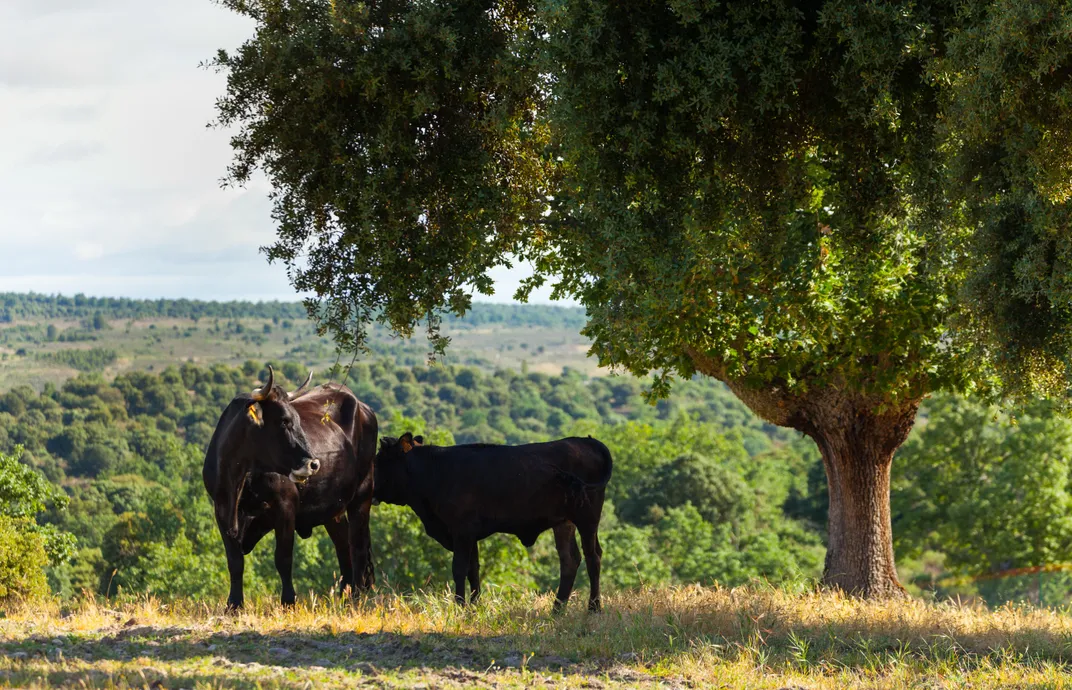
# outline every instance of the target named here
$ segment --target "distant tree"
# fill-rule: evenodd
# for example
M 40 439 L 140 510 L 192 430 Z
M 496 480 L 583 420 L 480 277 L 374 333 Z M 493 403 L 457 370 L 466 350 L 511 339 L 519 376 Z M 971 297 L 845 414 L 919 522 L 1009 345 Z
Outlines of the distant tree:
M 424 323 L 437 352 L 447 345 L 438 328 L 442 311 L 461 314 L 471 307 L 469 292 L 491 293 L 491 270 L 519 256 L 532 260 L 537 272 L 518 295 L 554 278 L 556 296 L 571 295 L 585 306 L 594 352 L 604 365 L 658 375 L 656 393 L 664 394 L 672 376 L 701 373 L 724 381 L 757 415 L 812 436 L 821 451 L 829 484 L 829 542 L 824 583 L 866 596 L 899 595 L 890 527 L 889 480 L 893 454 L 908 435 L 923 396 L 943 388 L 1015 395 L 1064 394 L 1072 378 L 1072 282 L 1065 278 L 1072 255 L 1072 99 L 1072 4 L 1063 1 L 934 3 L 756 2 L 512 2 L 270 3 L 222 0 L 256 23 L 256 38 L 215 60 L 229 81 L 219 104 L 219 125 L 237 128 L 231 181 L 245 183 L 260 166 L 273 184 L 278 236 L 267 257 L 284 262 L 296 288 L 322 297 L 308 301 L 310 313 L 346 347 L 362 347 L 372 320 L 405 335 Z
M 93 444 L 86 447 L 84 451 L 70 464 L 69 469 L 70 474 L 77 476 L 97 477 L 113 469 L 117 464 L 119 459 L 115 449 L 103 444 Z
M 1052 406 L 1039 402 L 1012 418 L 1002 415 L 988 405 L 944 394 L 928 401 L 926 423 L 903 447 L 893 477 L 893 517 L 900 549 L 916 557 L 929 549 L 946 554 L 945 566 L 955 574 L 974 575 L 1072 560 L 1072 421 L 1053 413 Z
M 460 386 L 467 389 L 472 389 L 479 383 L 481 376 L 478 370 L 467 368 L 468 369 L 463 369 L 455 376 L 455 382 Z
M 285 378 L 296 386 L 302 382 L 309 371 L 300 363 L 291 361 L 284 363 L 279 370 L 284 374 Z
M 50 323 L 46 329 L 46 339 L 50 342 L 54 342 L 56 339 L 58 334 L 58 330 L 55 325 Z
M 634 491 L 634 499 L 625 505 L 631 508 L 630 518 L 643 520 L 654 506 L 664 510 L 691 504 L 703 519 L 714 525 L 725 524 L 738 530 L 744 521 L 751 517 L 755 510 L 756 498 L 754 490 L 748 485 L 735 463 L 721 459 L 716 461 L 709 457 L 693 453 L 683 455 L 657 468 L 643 485 Z M 623 505 L 623 515 L 627 514 Z

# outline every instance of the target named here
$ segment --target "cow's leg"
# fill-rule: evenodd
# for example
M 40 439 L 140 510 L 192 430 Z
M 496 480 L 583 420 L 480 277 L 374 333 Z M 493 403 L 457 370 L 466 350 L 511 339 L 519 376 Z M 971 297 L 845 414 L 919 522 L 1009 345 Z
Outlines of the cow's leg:
M 602 550 L 598 540 L 597 530 L 595 526 L 582 528 L 578 526 L 581 536 L 581 544 L 584 554 L 585 563 L 590 582 L 590 594 L 588 606 L 589 611 L 599 611 L 601 607 L 601 600 L 599 578 L 600 574 Z
M 479 558 L 478 553 L 478 542 L 474 542 L 471 551 L 470 561 L 468 573 L 468 579 L 471 590 L 469 600 L 470 604 L 476 604 L 480 594 Z
M 371 506 L 371 496 L 361 502 L 351 505 L 347 512 L 349 527 L 349 544 L 353 575 L 358 589 L 363 590 L 370 588 L 375 584 L 374 569 L 372 560 L 369 521 Z
M 338 521 L 331 519 L 326 523 L 325 527 L 334 546 L 339 565 L 343 592 L 349 588 L 351 592 L 355 589 L 354 575 L 352 565 L 349 542 L 349 523 L 344 514 Z
M 241 545 L 237 540 L 226 534 L 222 531 L 230 583 L 230 588 L 227 600 L 227 610 L 232 612 L 242 609 L 244 604 L 243 584 L 244 566 L 244 556 Z
M 231 612 L 241 609 L 244 603 L 243 586 L 244 564 L 244 554 L 241 543 L 229 534 L 229 525 L 224 523 L 217 509 L 216 520 L 224 546 L 228 569 L 230 585 L 226 608 Z
M 455 600 L 459 605 L 464 606 L 466 602 L 465 591 L 465 582 L 470 569 L 471 557 L 476 545 L 475 540 L 467 537 L 455 537 L 453 541 L 454 549 L 453 553 L 452 570 L 455 586 Z
M 275 549 L 275 565 L 281 581 L 281 602 L 283 606 L 293 606 L 296 598 L 292 577 L 295 534 L 295 525 L 300 499 L 297 488 L 288 478 L 273 473 L 265 476 L 264 479 L 277 502 L 275 509 L 276 516 L 275 527 L 276 544 Z
M 558 613 L 565 607 L 572 592 L 581 560 L 581 554 L 575 537 L 576 529 L 572 523 L 566 522 L 553 528 L 556 547 L 560 562 L 560 584 L 553 607 L 553 612 Z

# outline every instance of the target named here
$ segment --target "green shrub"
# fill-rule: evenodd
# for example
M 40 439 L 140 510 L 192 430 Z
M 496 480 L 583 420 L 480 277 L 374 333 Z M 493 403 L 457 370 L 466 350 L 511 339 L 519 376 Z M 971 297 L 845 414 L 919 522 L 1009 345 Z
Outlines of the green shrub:
M 42 535 L 34 531 L 32 520 L 14 518 L 0 514 L 0 606 L 13 600 L 38 598 L 44 596 L 48 591 L 45 568 L 49 561 Z
M 0 601 L 16 598 L 30 598 L 44 595 L 48 590 L 45 567 L 58 565 L 68 560 L 74 549 L 74 538 L 51 525 L 39 525 L 35 517 L 50 505 L 63 509 L 67 503 L 67 496 L 40 474 L 17 460 L 23 452 L 18 447 L 14 455 L 0 454 Z

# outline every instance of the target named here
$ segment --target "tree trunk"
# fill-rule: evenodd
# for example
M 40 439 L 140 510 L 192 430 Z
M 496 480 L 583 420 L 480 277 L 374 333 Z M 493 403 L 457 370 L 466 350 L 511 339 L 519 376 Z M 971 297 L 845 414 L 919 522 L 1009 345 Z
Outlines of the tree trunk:
M 698 350 L 689 348 L 687 352 L 700 371 L 724 381 L 739 399 L 762 418 L 776 425 L 797 429 L 815 440 L 821 452 L 829 487 L 828 547 L 822 584 L 864 598 L 904 597 L 905 591 L 898 581 L 893 554 L 889 486 L 893 455 L 911 431 L 921 398 L 915 397 L 895 403 L 835 384 L 796 393 L 779 384 L 757 387 L 729 377 L 719 363 Z
M 912 427 L 919 402 L 914 402 L 899 409 L 881 414 L 876 413 L 873 401 L 835 396 L 836 405 L 810 407 L 796 426 L 815 440 L 822 455 L 829 488 L 828 545 L 822 584 L 864 598 L 883 598 L 904 596 L 905 592 L 898 580 L 893 552 L 890 504 L 890 473 L 894 451 L 905 441 Z
M 828 546 L 822 584 L 867 598 L 881 598 L 903 594 L 903 589 L 897 579 L 892 542 L 889 491 L 890 472 L 892 453 L 868 443 L 866 438 L 860 443 L 845 443 L 843 438 L 833 441 L 817 439 L 822 454 L 829 489 Z

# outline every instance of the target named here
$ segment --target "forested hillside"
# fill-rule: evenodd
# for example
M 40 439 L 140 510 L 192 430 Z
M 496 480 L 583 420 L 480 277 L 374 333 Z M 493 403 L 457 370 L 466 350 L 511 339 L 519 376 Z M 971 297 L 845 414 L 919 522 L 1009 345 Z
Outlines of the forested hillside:
M 813 443 L 798 434 L 762 423 L 720 384 L 706 378 L 683 382 L 654 406 L 645 401 L 646 383 L 629 376 L 591 376 L 568 367 L 554 375 L 527 366 L 499 367 L 477 356 L 474 363 L 425 365 L 410 346 L 383 343 L 381 353 L 334 372 L 379 414 L 382 433 L 420 432 L 435 442 L 517 443 L 587 433 L 607 442 L 616 460 L 602 527 L 605 579 L 610 590 L 660 583 L 747 583 L 758 579 L 791 586 L 808 583 L 822 571 L 826 519 L 825 478 Z M 292 335 L 303 332 L 323 349 L 286 305 L 237 306 L 188 303 L 23 298 L 8 300 L 19 315 L 0 335 L 24 343 L 23 361 L 64 361 L 73 371 L 63 383 L 0 388 L 0 450 L 11 467 L 31 468 L 48 481 L 22 502 L 33 508 L 2 518 L 31 535 L 17 568 L 47 564 L 48 585 L 63 598 L 87 591 L 111 596 L 148 593 L 163 597 L 223 598 L 226 578 L 222 546 L 200 476 L 203 453 L 219 414 L 234 394 L 251 390 L 266 374 L 264 359 L 232 365 L 182 362 L 116 372 L 109 363 L 129 357 L 129 350 L 105 348 L 51 349 L 65 331 L 49 332 L 50 317 L 78 318 L 80 332 L 108 334 L 116 316 L 138 317 L 148 332 L 163 319 L 217 313 L 239 325 L 254 315 Z M 916 431 L 894 463 L 894 531 L 904 579 L 913 592 L 937 596 L 979 594 L 993 603 L 1017 598 L 1059 604 L 1068 601 L 1069 581 L 1059 567 L 1072 559 L 1072 425 L 1040 404 L 1009 419 L 975 402 L 941 396 L 929 402 Z M 398 588 L 444 588 L 449 580 L 449 554 L 427 537 L 408 509 L 378 505 L 372 516 L 378 582 Z M 557 580 L 557 559 L 548 535 L 527 551 L 515 539 L 497 538 L 481 549 L 489 585 L 550 589 Z M 574 312 L 483 305 L 476 311 L 484 326 L 459 328 L 488 346 L 513 327 L 536 337 L 573 325 Z M 297 545 L 296 582 L 300 592 L 328 589 L 336 571 L 334 553 L 323 530 Z M 246 577 L 252 593 L 277 594 L 270 536 L 255 552 Z M 270 361 L 285 385 L 302 381 L 309 361 L 293 353 Z M 205 343 L 233 342 L 245 334 L 211 327 L 199 335 Z M 42 510 L 40 528 L 26 523 L 27 516 Z M 1007 571 L 1027 568 L 1027 574 L 1005 578 Z
M 397 367 L 385 362 L 355 365 L 347 382 L 378 411 L 385 434 L 414 429 L 444 444 L 455 441 L 522 442 L 583 432 L 600 437 L 616 452 L 616 467 L 604 524 L 608 585 L 623 587 L 649 582 L 723 581 L 741 584 L 754 577 L 793 581 L 815 575 L 822 558 L 821 538 L 813 522 L 819 509 L 808 495 L 809 457 L 793 451 L 789 437 L 756 421 L 720 386 L 700 382 L 683 385 L 674 397 L 652 407 L 643 401 L 639 382 L 624 378 L 587 378 L 569 371 L 560 376 L 504 370 L 487 375 L 472 367 Z M 22 387 L 0 396 L 0 449 L 10 454 L 22 447 L 22 460 L 66 488 L 72 499 L 67 509 L 47 519 L 78 537 L 78 552 L 72 563 L 51 569 L 52 586 L 68 597 L 84 588 L 101 593 L 150 592 L 166 597 L 183 595 L 220 596 L 225 582 L 222 550 L 200 475 L 203 452 L 220 411 L 237 392 L 249 390 L 266 372 L 250 361 L 244 368 L 181 366 L 158 373 L 126 373 L 107 383 L 99 374 L 81 375 L 59 388 L 49 386 L 40 394 Z M 447 553 L 424 536 L 407 509 L 379 506 L 373 512 L 375 548 L 381 581 L 405 588 L 445 581 Z M 489 583 L 547 587 L 557 576 L 557 560 L 546 537 L 528 555 L 516 540 L 501 539 L 484 551 Z M 329 540 L 321 534 L 299 546 L 298 577 L 303 588 L 329 587 L 335 566 Z M 260 547 L 253 567 L 254 587 L 275 587 L 269 547 Z M 292 383 L 303 377 L 303 367 L 277 361 L 277 370 Z M 788 516 L 781 507 L 789 502 L 798 507 Z

